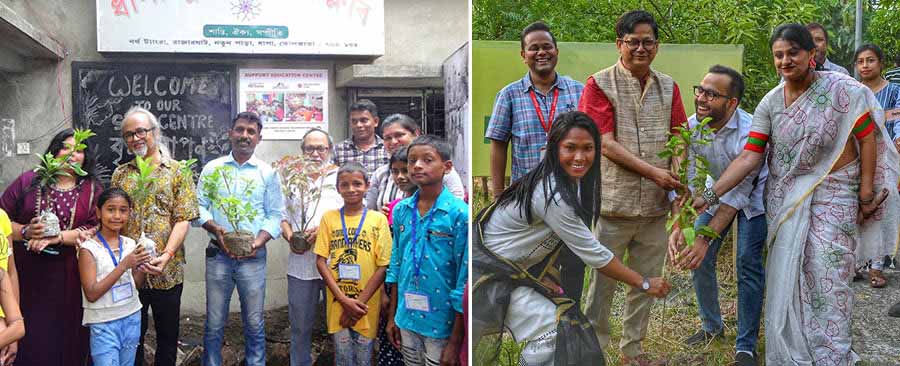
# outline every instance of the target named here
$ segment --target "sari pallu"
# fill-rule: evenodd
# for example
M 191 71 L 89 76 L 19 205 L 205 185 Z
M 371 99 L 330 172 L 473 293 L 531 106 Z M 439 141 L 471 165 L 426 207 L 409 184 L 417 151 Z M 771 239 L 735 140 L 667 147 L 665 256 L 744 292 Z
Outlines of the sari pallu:
M 604 356 L 590 323 L 572 299 L 555 293 L 541 283 L 541 279 L 549 277 L 559 284 L 558 272 L 554 266 L 564 243 L 554 234 L 548 235 L 543 241 L 554 250 L 543 261 L 526 269 L 490 251 L 483 243 L 483 230 L 496 206 L 496 202 L 477 215 L 473 226 L 472 265 L 473 287 L 472 328 L 474 365 L 497 365 L 503 349 L 502 344 L 511 328 L 517 327 L 510 322 L 522 324 L 543 317 L 554 317 L 556 328 L 538 338 L 520 334 L 511 334 L 516 341 L 526 341 L 522 354 L 530 352 L 540 353 L 542 349 L 553 347 L 552 365 L 561 366 L 602 366 L 606 364 Z M 528 314 L 508 314 L 511 303 L 520 304 L 537 294 L 552 302 L 552 307 L 538 306 L 522 309 Z M 523 356 L 516 364 L 531 365 Z
M 851 348 L 850 322 L 854 295 L 849 285 L 856 262 L 886 254 L 895 247 L 898 236 L 897 220 L 900 216 L 900 200 L 896 188 L 898 180 L 898 154 L 886 140 L 883 114 L 870 90 L 851 78 L 835 73 L 817 72 L 817 79 L 791 106 L 784 108 L 783 85 L 767 94 L 755 112 L 753 131 L 764 133 L 771 131 L 767 160 L 769 171 L 766 199 L 769 230 L 767 241 L 770 247 L 766 272 L 768 276 L 766 294 L 766 360 L 769 365 L 851 365 L 860 359 Z M 860 174 L 859 159 L 832 172 L 852 133 L 861 133 L 868 123 L 874 123 L 877 162 L 874 178 L 874 192 L 887 188 L 889 195 L 876 214 L 857 225 Z

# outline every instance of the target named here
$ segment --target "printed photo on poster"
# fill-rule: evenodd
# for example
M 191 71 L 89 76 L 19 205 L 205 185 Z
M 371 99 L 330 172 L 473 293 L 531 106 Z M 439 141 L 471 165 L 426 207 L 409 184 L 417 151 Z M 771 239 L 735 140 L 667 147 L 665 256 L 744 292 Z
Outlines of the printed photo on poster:
M 327 112 L 328 70 L 274 69 L 243 69 L 239 71 L 240 83 L 240 109 L 258 113 L 263 123 L 263 132 L 267 139 L 292 140 L 299 140 L 307 129 L 315 127 L 327 129 Z

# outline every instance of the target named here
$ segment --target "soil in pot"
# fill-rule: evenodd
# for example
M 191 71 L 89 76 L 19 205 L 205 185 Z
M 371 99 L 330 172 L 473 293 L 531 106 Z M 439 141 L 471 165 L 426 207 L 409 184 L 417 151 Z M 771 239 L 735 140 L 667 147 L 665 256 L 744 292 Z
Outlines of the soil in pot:
M 224 235 L 224 245 L 231 254 L 235 256 L 245 256 L 250 254 L 252 243 L 255 238 L 251 233 L 240 231 L 236 232 L 229 232 Z
M 308 251 L 311 247 L 310 243 L 306 240 L 304 235 L 298 234 L 294 234 L 291 238 L 290 243 L 291 249 L 295 252 Z

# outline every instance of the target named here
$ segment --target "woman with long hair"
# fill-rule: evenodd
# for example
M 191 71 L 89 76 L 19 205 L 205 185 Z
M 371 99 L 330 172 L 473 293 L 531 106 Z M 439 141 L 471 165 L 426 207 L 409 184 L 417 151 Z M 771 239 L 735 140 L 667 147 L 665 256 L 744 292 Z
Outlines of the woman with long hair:
M 82 324 L 81 287 L 76 252 L 79 241 L 98 224 L 94 208 L 103 188 L 93 175 L 94 162 L 92 145 L 88 143 L 85 150 L 72 152 L 70 162 L 79 163 L 87 175 L 82 177 L 69 170 L 69 175 L 59 176 L 54 184 L 42 186 L 33 171 L 25 172 L 9 185 L 0 198 L 0 208 L 8 213 L 12 222 L 14 246 L 14 261 L 18 271 L 22 315 L 28 319 L 27 335 L 19 342 L 16 365 L 54 366 L 59 365 L 84 365 L 88 352 L 89 332 Z M 46 152 L 56 157 L 62 157 L 69 153 L 74 143 L 74 129 L 65 129 L 54 136 Z M 49 238 L 44 238 L 44 228 L 36 218 L 45 209 L 54 213 L 59 218 L 60 234 Z
M 475 352 L 481 358 L 476 364 L 495 364 L 503 334 L 509 331 L 516 342 L 527 342 L 520 357 L 523 365 L 604 365 L 603 353 L 589 322 L 573 300 L 562 293 L 556 261 L 564 245 L 589 266 L 612 278 L 644 291 L 654 297 L 663 297 L 669 292 L 669 284 L 661 278 L 645 278 L 622 264 L 591 232 L 600 212 L 599 198 L 600 186 L 600 138 L 594 122 L 583 112 L 569 112 L 557 116 L 549 132 L 546 155 L 532 171 L 506 189 L 491 206 L 479 213 L 474 230 L 472 296 L 479 304 L 472 309 L 473 347 L 488 347 L 486 352 Z
M 753 124 L 745 149 L 714 185 L 695 201 L 696 209 L 714 203 L 766 159 L 769 171 L 766 189 L 769 251 L 767 269 L 765 317 L 766 363 L 772 365 L 852 365 L 860 358 L 851 348 L 851 318 L 854 295 L 850 285 L 857 262 L 882 257 L 897 240 L 899 204 L 896 186 L 898 181 L 898 154 L 889 142 L 884 126 L 884 116 L 871 90 L 850 77 L 838 73 L 818 71 L 814 60 L 816 49 L 809 31 L 801 24 L 784 24 L 774 30 L 770 43 L 775 65 L 786 81 L 766 94 L 755 110 Z

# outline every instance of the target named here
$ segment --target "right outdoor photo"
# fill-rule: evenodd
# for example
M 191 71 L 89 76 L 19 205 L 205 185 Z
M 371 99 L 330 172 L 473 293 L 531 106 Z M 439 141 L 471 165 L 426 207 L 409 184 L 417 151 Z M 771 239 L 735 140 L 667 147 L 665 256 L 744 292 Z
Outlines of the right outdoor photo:
M 471 318 L 472 364 L 477 365 L 804 365 L 900 365 L 900 276 L 896 260 L 900 222 L 900 1 L 868 0 L 769 1 L 697 0 L 590 2 L 573 0 L 520 2 L 473 0 L 471 58 L 472 165 Z

